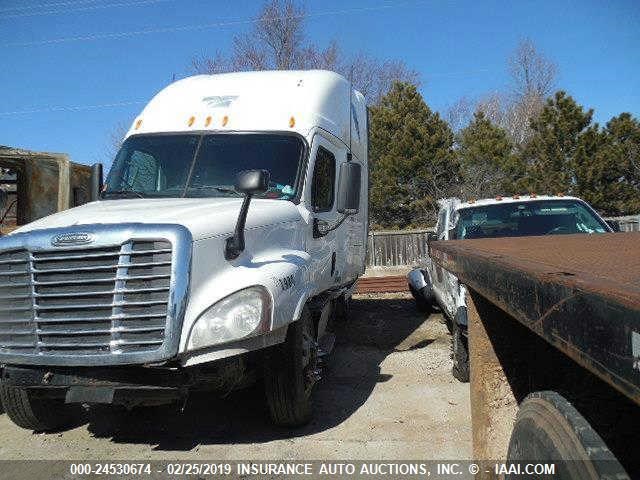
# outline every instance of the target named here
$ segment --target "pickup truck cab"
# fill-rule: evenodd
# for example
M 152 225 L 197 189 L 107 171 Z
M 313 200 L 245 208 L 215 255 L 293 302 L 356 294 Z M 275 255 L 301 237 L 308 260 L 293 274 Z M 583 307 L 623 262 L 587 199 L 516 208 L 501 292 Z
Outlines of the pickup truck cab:
M 322 358 L 334 345 L 330 327 L 337 311 L 344 311 L 359 276 L 364 272 L 368 211 L 367 115 L 364 97 L 341 76 L 329 71 L 278 71 L 196 76 L 177 81 L 159 92 L 135 119 L 102 186 L 98 167 L 93 181 L 100 192 L 100 200 L 37 220 L 0 239 L 0 363 L 5 365 L 0 385 L 0 394 L 9 417 L 20 427 L 37 430 L 61 429 L 80 415 L 80 404 L 116 404 L 128 407 L 185 401 L 191 391 L 208 390 L 225 394 L 259 379 L 264 383 L 271 419 L 278 425 L 296 426 L 307 422 L 312 415 L 311 390 L 321 375 Z
M 468 240 L 481 238 L 603 233 L 614 231 L 585 201 L 575 197 L 531 195 L 526 196 L 500 197 L 464 202 L 456 198 L 442 199 L 440 204 L 435 233 L 430 234 L 430 241 Z M 469 382 L 466 288 L 455 276 L 428 258 L 423 267 L 412 270 L 408 275 L 409 287 L 419 307 L 427 309 L 434 305 L 439 305 L 452 336 L 453 374 L 460 381 Z

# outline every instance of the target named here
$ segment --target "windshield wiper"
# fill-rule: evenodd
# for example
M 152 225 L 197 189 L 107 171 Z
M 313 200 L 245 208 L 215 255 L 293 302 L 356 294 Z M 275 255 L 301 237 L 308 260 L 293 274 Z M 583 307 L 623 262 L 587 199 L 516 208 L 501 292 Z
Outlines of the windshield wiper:
M 187 192 L 195 190 L 195 191 L 214 190 L 225 193 L 232 193 L 239 196 L 243 195 L 237 191 L 233 186 L 220 185 L 216 186 L 210 185 L 203 185 L 199 186 L 194 186 L 187 188 Z
M 111 196 L 136 197 L 137 198 L 145 198 L 145 194 L 144 196 L 141 192 L 130 190 L 116 190 L 114 191 L 108 191 L 102 192 L 102 197 Z

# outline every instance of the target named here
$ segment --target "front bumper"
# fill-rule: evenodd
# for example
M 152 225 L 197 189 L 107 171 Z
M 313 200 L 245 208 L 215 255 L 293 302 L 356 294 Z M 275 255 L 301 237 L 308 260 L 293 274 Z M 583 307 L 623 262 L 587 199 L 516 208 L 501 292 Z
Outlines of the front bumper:
M 119 368 L 101 368 L 23 367 L 7 366 L 2 370 L 1 379 L 3 385 L 35 390 L 39 395 L 51 398 L 64 398 L 67 403 L 117 404 L 126 405 L 157 404 L 169 403 L 184 397 L 197 382 L 197 378 L 188 371 L 176 369 L 160 369 L 139 367 Z

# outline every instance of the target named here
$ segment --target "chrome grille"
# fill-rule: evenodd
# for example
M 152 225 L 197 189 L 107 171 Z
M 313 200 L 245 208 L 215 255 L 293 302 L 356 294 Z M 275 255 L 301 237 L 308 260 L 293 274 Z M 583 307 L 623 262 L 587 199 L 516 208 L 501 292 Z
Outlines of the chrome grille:
M 25 249 L 0 253 L 0 353 L 50 355 L 61 354 L 82 355 L 98 355 L 156 351 L 165 341 L 171 278 L 172 246 L 167 240 L 134 240 L 119 245 L 104 247 L 29 251 Z

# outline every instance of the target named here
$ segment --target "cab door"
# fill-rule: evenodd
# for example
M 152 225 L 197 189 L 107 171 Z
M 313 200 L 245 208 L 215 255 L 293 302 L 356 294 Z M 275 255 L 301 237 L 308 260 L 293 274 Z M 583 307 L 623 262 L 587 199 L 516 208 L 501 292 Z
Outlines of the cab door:
M 433 269 L 431 277 L 432 277 L 433 287 L 433 292 L 437 300 L 441 307 L 446 307 L 446 271 L 438 264 L 432 261 L 430 264 Z M 446 240 L 447 231 L 446 227 L 447 221 L 447 208 L 443 208 L 439 211 L 436 229 L 436 237 L 438 241 Z
M 435 265 L 435 274 L 433 279 L 434 285 L 434 293 L 440 305 L 452 319 L 455 314 L 456 310 L 456 300 L 458 292 L 458 281 L 456 276 L 439 265 Z M 436 231 L 437 239 L 440 241 L 450 240 L 450 232 L 449 228 L 451 223 L 453 211 L 450 208 L 446 207 L 440 210 Z
M 345 230 L 346 242 L 345 252 L 346 258 L 345 264 L 346 269 L 343 283 L 350 283 L 356 280 L 360 275 L 364 274 L 365 269 L 366 249 L 368 223 L 368 173 L 365 165 L 354 156 L 349 163 L 354 164 L 358 164 L 361 170 L 360 189 L 359 193 L 360 203 L 358 212 L 347 217 L 343 225 Z
M 318 226 L 325 228 L 337 225 L 340 216 L 336 209 L 336 195 L 339 158 L 346 157 L 346 150 L 339 147 L 320 135 L 315 135 L 310 158 L 309 178 L 307 193 L 307 204 L 312 217 L 312 229 L 308 252 L 311 256 L 313 265 L 311 275 L 320 292 L 340 284 L 344 276 L 347 245 L 347 238 L 346 229 L 340 226 L 325 233 L 321 232 Z

